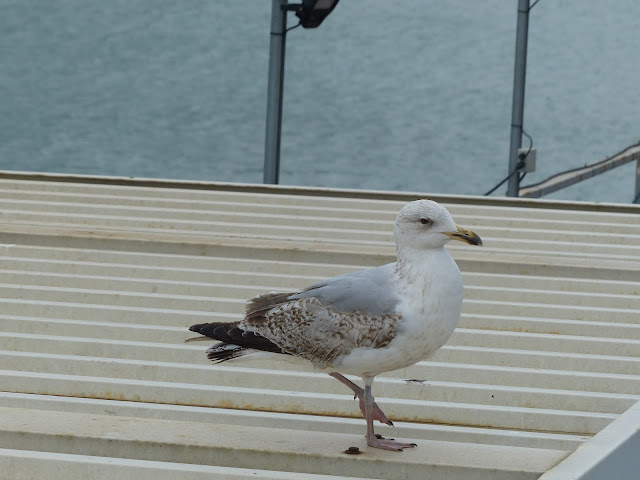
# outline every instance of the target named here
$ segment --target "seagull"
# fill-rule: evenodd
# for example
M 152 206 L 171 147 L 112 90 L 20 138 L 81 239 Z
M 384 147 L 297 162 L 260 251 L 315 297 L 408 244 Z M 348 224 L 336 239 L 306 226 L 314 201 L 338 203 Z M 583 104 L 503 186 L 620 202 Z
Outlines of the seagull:
M 374 378 L 379 374 L 410 366 L 428 357 L 445 344 L 452 334 L 460 317 L 463 298 L 463 283 L 459 268 L 445 247 L 450 240 L 458 240 L 471 245 L 482 245 L 482 240 L 476 233 L 457 225 L 444 207 L 431 200 L 419 200 L 407 204 L 397 214 L 394 230 L 397 253 L 397 262 L 326 279 L 295 292 L 273 292 L 260 295 L 246 302 L 244 319 L 240 321 L 191 325 L 190 330 L 219 341 L 207 350 L 207 358 L 217 363 L 260 352 L 267 352 L 272 356 L 286 357 L 301 362 L 311 369 L 324 371 L 351 389 L 357 399 L 367 427 L 365 438 L 369 447 L 397 451 L 417 445 L 379 436 L 374 433 L 374 420 L 390 425 L 394 425 L 377 405 L 371 391 Z M 347 378 L 344 374 L 362 377 L 364 389 Z

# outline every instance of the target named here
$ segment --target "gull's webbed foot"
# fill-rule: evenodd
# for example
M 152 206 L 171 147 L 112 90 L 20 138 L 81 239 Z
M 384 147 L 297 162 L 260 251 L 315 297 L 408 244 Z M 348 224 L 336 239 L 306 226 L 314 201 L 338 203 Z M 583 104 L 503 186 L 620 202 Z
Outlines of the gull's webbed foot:
M 368 446 L 381 449 L 393 451 L 403 451 L 404 448 L 412 448 L 418 446 L 414 443 L 407 443 L 395 441 L 395 439 L 388 439 L 378 435 L 372 436 L 366 436 Z

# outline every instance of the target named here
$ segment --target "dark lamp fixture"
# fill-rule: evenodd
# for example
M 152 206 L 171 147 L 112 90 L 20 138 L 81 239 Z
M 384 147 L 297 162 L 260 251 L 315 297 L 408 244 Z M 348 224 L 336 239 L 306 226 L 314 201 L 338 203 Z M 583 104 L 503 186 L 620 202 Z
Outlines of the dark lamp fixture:
M 317 28 L 322 22 L 332 11 L 340 0 L 303 0 L 301 4 L 295 5 L 291 5 L 288 7 L 295 7 L 295 14 L 300 20 L 301 26 L 305 28 Z

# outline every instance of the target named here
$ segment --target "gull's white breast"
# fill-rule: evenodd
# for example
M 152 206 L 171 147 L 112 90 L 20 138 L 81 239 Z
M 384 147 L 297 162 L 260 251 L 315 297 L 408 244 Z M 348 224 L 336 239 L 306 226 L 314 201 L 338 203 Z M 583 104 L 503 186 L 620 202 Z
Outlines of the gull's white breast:
M 375 349 L 356 349 L 340 361 L 337 370 L 344 373 L 362 376 L 371 376 L 412 365 L 426 358 L 445 344 L 452 334 L 460 318 L 463 298 L 463 284 L 461 274 L 454 260 L 446 250 L 442 248 L 422 255 L 405 266 L 399 265 L 394 285 L 401 300 L 395 310 L 401 317 L 398 334 L 385 348 Z

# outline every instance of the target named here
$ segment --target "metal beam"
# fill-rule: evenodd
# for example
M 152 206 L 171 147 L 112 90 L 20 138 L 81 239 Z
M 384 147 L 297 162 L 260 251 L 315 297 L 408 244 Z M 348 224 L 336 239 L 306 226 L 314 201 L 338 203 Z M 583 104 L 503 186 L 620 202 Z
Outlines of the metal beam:
M 621 152 L 594 164 L 557 174 L 537 184 L 527 186 L 520 189 L 519 194 L 523 197 L 537 198 L 567 187 L 585 180 L 633 161 L 640 161 L 640 144 L 629 147 Z M 637 196 L 640 188 L 640 179 L 637 177 L 640 172 L 640 167 L 636 166 L 636 194 Z
M 529 0 L 519 0 L 516 39 L 512 109 L 511 132 L 508 174 L 512 174 L 517 168 L 519 161 L 518 154 L 518 150 L 521 146 L 522 140 L 522 132 L 525 90 L 527 48 L 529 10 Z M 507 196 L 518 197 L 519 185 L 519 181 L 518 174 L 514 174 L 509 179 L 508 183 Z
M 639 204 L 640 204 L 640 159 L 638 159 L 636 164 L 635 175 L 636 175 L 635 180 L 635 184 L 634 199 L 632 203 Z

